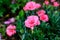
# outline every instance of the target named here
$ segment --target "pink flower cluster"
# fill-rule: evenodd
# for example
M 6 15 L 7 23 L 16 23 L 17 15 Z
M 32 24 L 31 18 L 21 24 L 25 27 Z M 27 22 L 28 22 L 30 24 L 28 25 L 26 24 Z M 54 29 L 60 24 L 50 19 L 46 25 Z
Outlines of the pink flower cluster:
M 7 28 L 6 30 L 6 34 L 9 36 L 11 36 L 15 34 L 16 32 L 16 27 L 17 26 L 13 25 L 10 24 Z
M 44 13 L 47 13 L 43 10 L 39 10 L 37 13 L 40 18 L 40 20 L 44 22 L 48 21 L 48 15 Z
M 40 10 L 37 12 L 38 16 L 33 15 L 32 16 L 28 16 L 26 20 L 25 21 L 25 25 L 27 28 L 34 29 L 34 26 L 39 25 L 40 25 L 40 22 L 38 17 L 39 16 L 41 21 L 46 22 L 49 20 L 48 17 L 48 15 L 44 13 L 47 13 L 43 10 Z
M 38 16 L 34 15 L 28 16 L 24 23 L 26 24 L 24 25 L 28 28 L 32 29 L 33 30 L 35 26 L 40 25 L 40 21 L 47 22 L 49 19 L 47 14 L 44 13 L 46 13 L 45 10 L 41 9 L 43 10 L 40 10 L 36 12 Z M 6 30 L 6 34 L 9 36 L 11 36 L 15 34 L 16 32 L 16 26 L 11 24 L 12 23 L 16 21 L 15 20 L 14 18 L 10 18 L 10 19 L 4 22 L 4 24 L 10 24 L 7 28 Z M 23 7 L 24 11 L 30 10 L 34 10 L 37 9 L 41 7 L 41 5 L 35 2 L 31 1 L 29 2 Z M 56 0 L 51 0 L 52 3 L 53 1 L 53 6 L 56 7 L 60 6 L 59 5 L 59 3 L 57 2 L 54 1 Z M 49 1 L 47 1 L 43 2 L 47 5 L 49 4 Z
M 40 22 L 38 16 L 32 15 L 33 16 L 28 16 L 26 20 L 25 21 L 25 26 L 33 30 L 34 28 L 35 27 L 33 26 L 40 25 Z
M 34 10 L 41 7 L 41 5 L 32 1 L 28 2 L 25 6 L 25 7 L 22 8 L 26 11 L 29 10 Z

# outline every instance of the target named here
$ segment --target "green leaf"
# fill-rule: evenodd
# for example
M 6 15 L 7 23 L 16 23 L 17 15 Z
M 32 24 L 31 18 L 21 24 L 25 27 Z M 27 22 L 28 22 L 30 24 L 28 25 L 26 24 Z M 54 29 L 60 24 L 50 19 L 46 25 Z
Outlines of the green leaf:
M 0 12 L 0 17 L 3 17 L 3 12 Z
M 25 15 L 23 10 L 22 9 L 19 13 L 19 16 L 21 20 L 24 20 L 25 17 L 23 16 Z
M 17 29 L 15 30 L 18 30 L 22 35 L 24 32 L 23 27 L 21 21 L 20 20 L 16 22 Z
M 10 7 L 12 10 L 11 9 L 12 13 L 15 13 L 18 8 L 19 10 L 19 6 L 21 5 L 17 4 L 11 4 Z
M 0 12 L 0 17 L 3 17 L 3 14 L 5 11 L 4 7 L 3 10 L 1 7 Z
M 6 33 L 5 28 L 5 26 L 3 25 L 2 29 L 0 26 L 0 32 L 4 37 L 5 35 L 5 31 Z
M 24 16 L 24 11 L 22 9 L 19 13 L 19 16 L 22 17 Z

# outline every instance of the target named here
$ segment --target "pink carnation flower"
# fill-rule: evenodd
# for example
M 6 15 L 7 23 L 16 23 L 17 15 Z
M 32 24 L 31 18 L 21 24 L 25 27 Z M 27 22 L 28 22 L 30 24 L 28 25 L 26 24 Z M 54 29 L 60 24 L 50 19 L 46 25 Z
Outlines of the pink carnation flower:
M 59 3 L 58 2 L 55 2 L 54 1 L 53 6 L 58 7 L 59 5 Z
M 41 21 L 46 22 L 49 20 L 48 17 L 48 15 L 44 14 L 46 15 L 41 15 L 40 18 Z
M 25 7 L 22 8 L 26 11 L 29 10 L 34 10 L 40 7 L 41 7 L 41 5 L 32 1 L 28 2 L 25 6 Z
M 16 32 L 15 28 L 16 30 L 16 26 L 14 25 L 9 25 L 6 30 L 7 35 L 10 36 L 14 35 Z
M 51 2 L 55 2 L 57 0 L 51 0 Z
M 23 9 L 26 10 L 26 9 L 29 10 L 35 10 L 36 6 L 35 8 L 36 3 L 32 1 L 30 2 L 28 2 Z
M 47 1 L 43 2 L 47 5 L 49 4 L 49 1 Z
M 45 10 L 41 10 L 37 11 L 38 16 L 44 15 L 45 14 Z
M 26 20 L 25 21 L 25 26 L 31 29 L 34 29 L 34 26 L 39 25 L 40 25 L 40 20 L 39 22 L 38 16 L 37 16 L 31 15 L 33 16 L 28 16 Z

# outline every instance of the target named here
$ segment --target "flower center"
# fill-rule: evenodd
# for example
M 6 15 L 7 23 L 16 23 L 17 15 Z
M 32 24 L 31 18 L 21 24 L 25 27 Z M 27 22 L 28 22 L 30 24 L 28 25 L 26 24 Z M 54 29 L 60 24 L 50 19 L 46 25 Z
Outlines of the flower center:
M 31 19 L 30 24 L 33 24 L 35 22 L 32 20 Z

